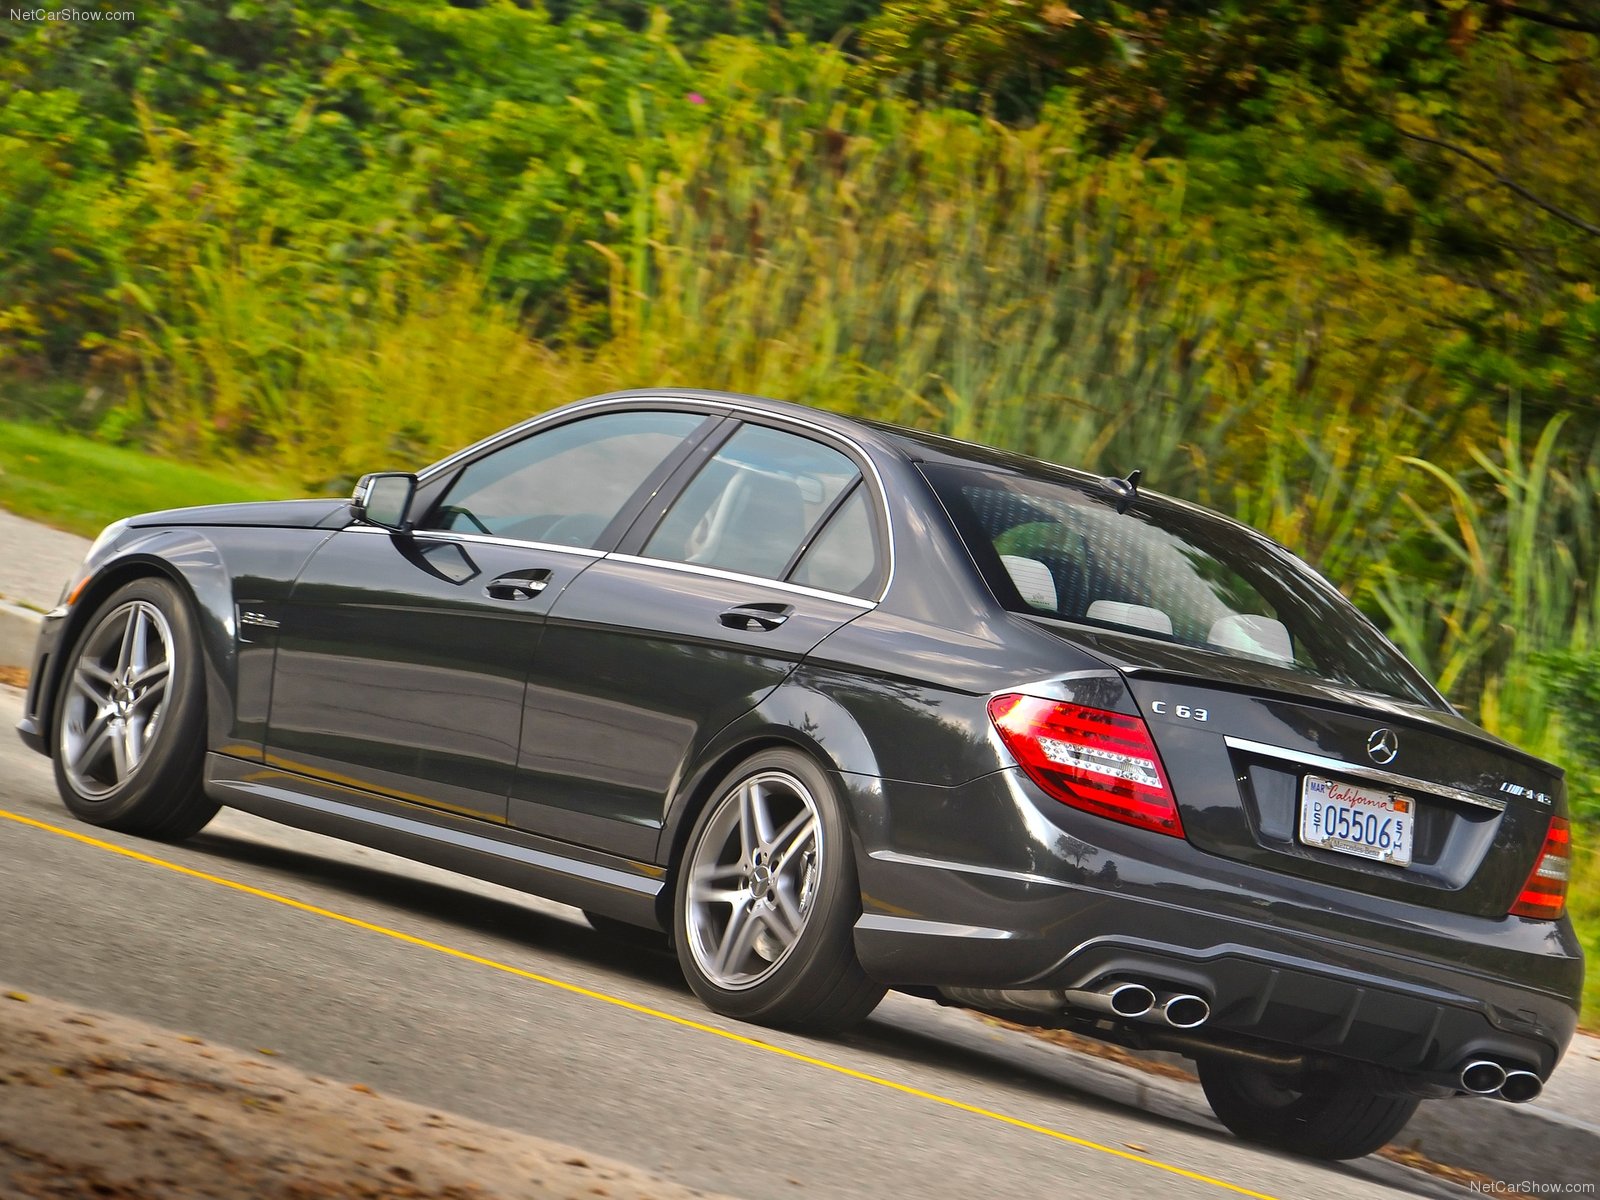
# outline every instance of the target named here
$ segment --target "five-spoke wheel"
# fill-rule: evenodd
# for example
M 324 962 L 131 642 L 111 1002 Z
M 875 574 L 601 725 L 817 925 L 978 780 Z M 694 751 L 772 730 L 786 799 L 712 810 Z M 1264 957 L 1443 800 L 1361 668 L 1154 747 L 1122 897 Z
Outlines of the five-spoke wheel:
M 205 797 L 200 780 L 204 750 L 204 698 L 199 646 L 188 604 L 176 585 L 164 579 L 142 578 L 111 594 L 92 614 L 71 648 L 55 709 L 52 748 L 58 789 L 67 807 L 80 818 L 97 825 L 153 836 L 177 838 L 197 832 L 219 807 Z
M 749 759 L 720 786 L 695 823 L 678 869 L 674 929 L 679 957 L 691 985 L 712 1009 L 748 1020 L 814 1030 L 838 1030 L 866 1017 L 885 990 L 866 977 L 855 958 L 852 933 L 860 902 L 847 826 L 834 784 L 813 761 L 793 750 L 770 750 Z
M 144 764 L 147 748 L 159 734 L 176 652 L 171 627 L 162 611 L 147 600 L 128 600 L 98 619 L 81 644 L 67 676 L 59 742 L 63 768 L 76 793 L 97 800 L 126 782 Z

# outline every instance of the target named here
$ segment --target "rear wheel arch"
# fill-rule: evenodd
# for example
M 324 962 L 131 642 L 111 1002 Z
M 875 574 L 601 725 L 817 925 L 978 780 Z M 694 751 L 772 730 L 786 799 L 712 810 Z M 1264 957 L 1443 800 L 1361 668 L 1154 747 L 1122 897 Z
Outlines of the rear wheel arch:
M 794 739 L 778 737 L 757 750 L 753 741 L 711 782 L 706 800 L 697 807 L 670 875 L 671 919 L 668 923 L 686 979 L 708 1008 L 740 1019 L 821 1033 L 847 1029 L 863 1019 L 883 996 L 885 988 L 865 974 L 854 950 L 854 927 L 861 910 L 857 839 L 847 789 L 836 768 Z
M 675 795 L 669 807 L 667 823 L 658 857 L 667 867 L 666 883 L 656 900 L 657 915 L 664 929 L 671 930 L 673 899 L 677 873 L 693 826 L 707 805 L 716 797 L 718 788 L 740 765 L 766 751 L 774 749 L 792 749 L 807 755 L 821 770 L 833 772 L 835 768 L 790 731 L 765 729 L 754 732 L 732 745 L 721 748 L 704 758 Z

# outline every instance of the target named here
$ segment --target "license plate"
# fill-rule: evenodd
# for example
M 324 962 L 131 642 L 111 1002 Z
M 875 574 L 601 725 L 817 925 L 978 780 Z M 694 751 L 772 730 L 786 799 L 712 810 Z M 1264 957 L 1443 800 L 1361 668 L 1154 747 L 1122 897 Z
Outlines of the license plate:
M 1302 844 L 1350 854 L 1403 867 L 1411 863 L 1415 801 L 1409 797 L 1385 791 L 1351 785 L 1310 775 L 1304 778 L 1298 837 Z

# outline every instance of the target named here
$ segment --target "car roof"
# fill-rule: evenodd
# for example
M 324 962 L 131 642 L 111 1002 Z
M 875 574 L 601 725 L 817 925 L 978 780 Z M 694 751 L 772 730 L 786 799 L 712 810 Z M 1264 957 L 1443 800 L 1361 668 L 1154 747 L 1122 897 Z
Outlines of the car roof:
M 1033 456 L 884 421 L 753 394 L 713 389 L 663 387 L 625 390 L 594 397 L 590 401 L 635 401 L 670 398 L 735 406 L 806 423 L 909 462 L 981 467 L 1049 479 L 1090 490 L 1103 486 L 1105 476 Z M 1218 511 L 1154 490 L 1141 482 L 1138 491 L 1140 505 L 1183 511 L 1245 532 L 1264 543 L 1282 549 L 1261 532 Z M 1139 463 L 1129 463 L 1126 470 L 1137 468 Z

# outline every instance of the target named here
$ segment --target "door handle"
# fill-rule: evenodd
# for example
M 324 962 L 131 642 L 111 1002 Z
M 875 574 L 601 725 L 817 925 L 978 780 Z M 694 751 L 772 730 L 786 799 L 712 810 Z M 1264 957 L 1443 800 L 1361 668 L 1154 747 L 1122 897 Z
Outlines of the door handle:
M 533 598 L 543 591 L 550 581 L 550 574 L 548 570 L 541 569 L 500 576 L 485 586 L 485 594 L 494 599 L 510 601 L 525 601 Z
M 775 629 L 786 621 L 793 612 L 792 606 L 783 604 L 758 602 L 733 607 L 721 613 L 719 617 L 721 624 L 730 628 L 748 631 L 769 631 Z

